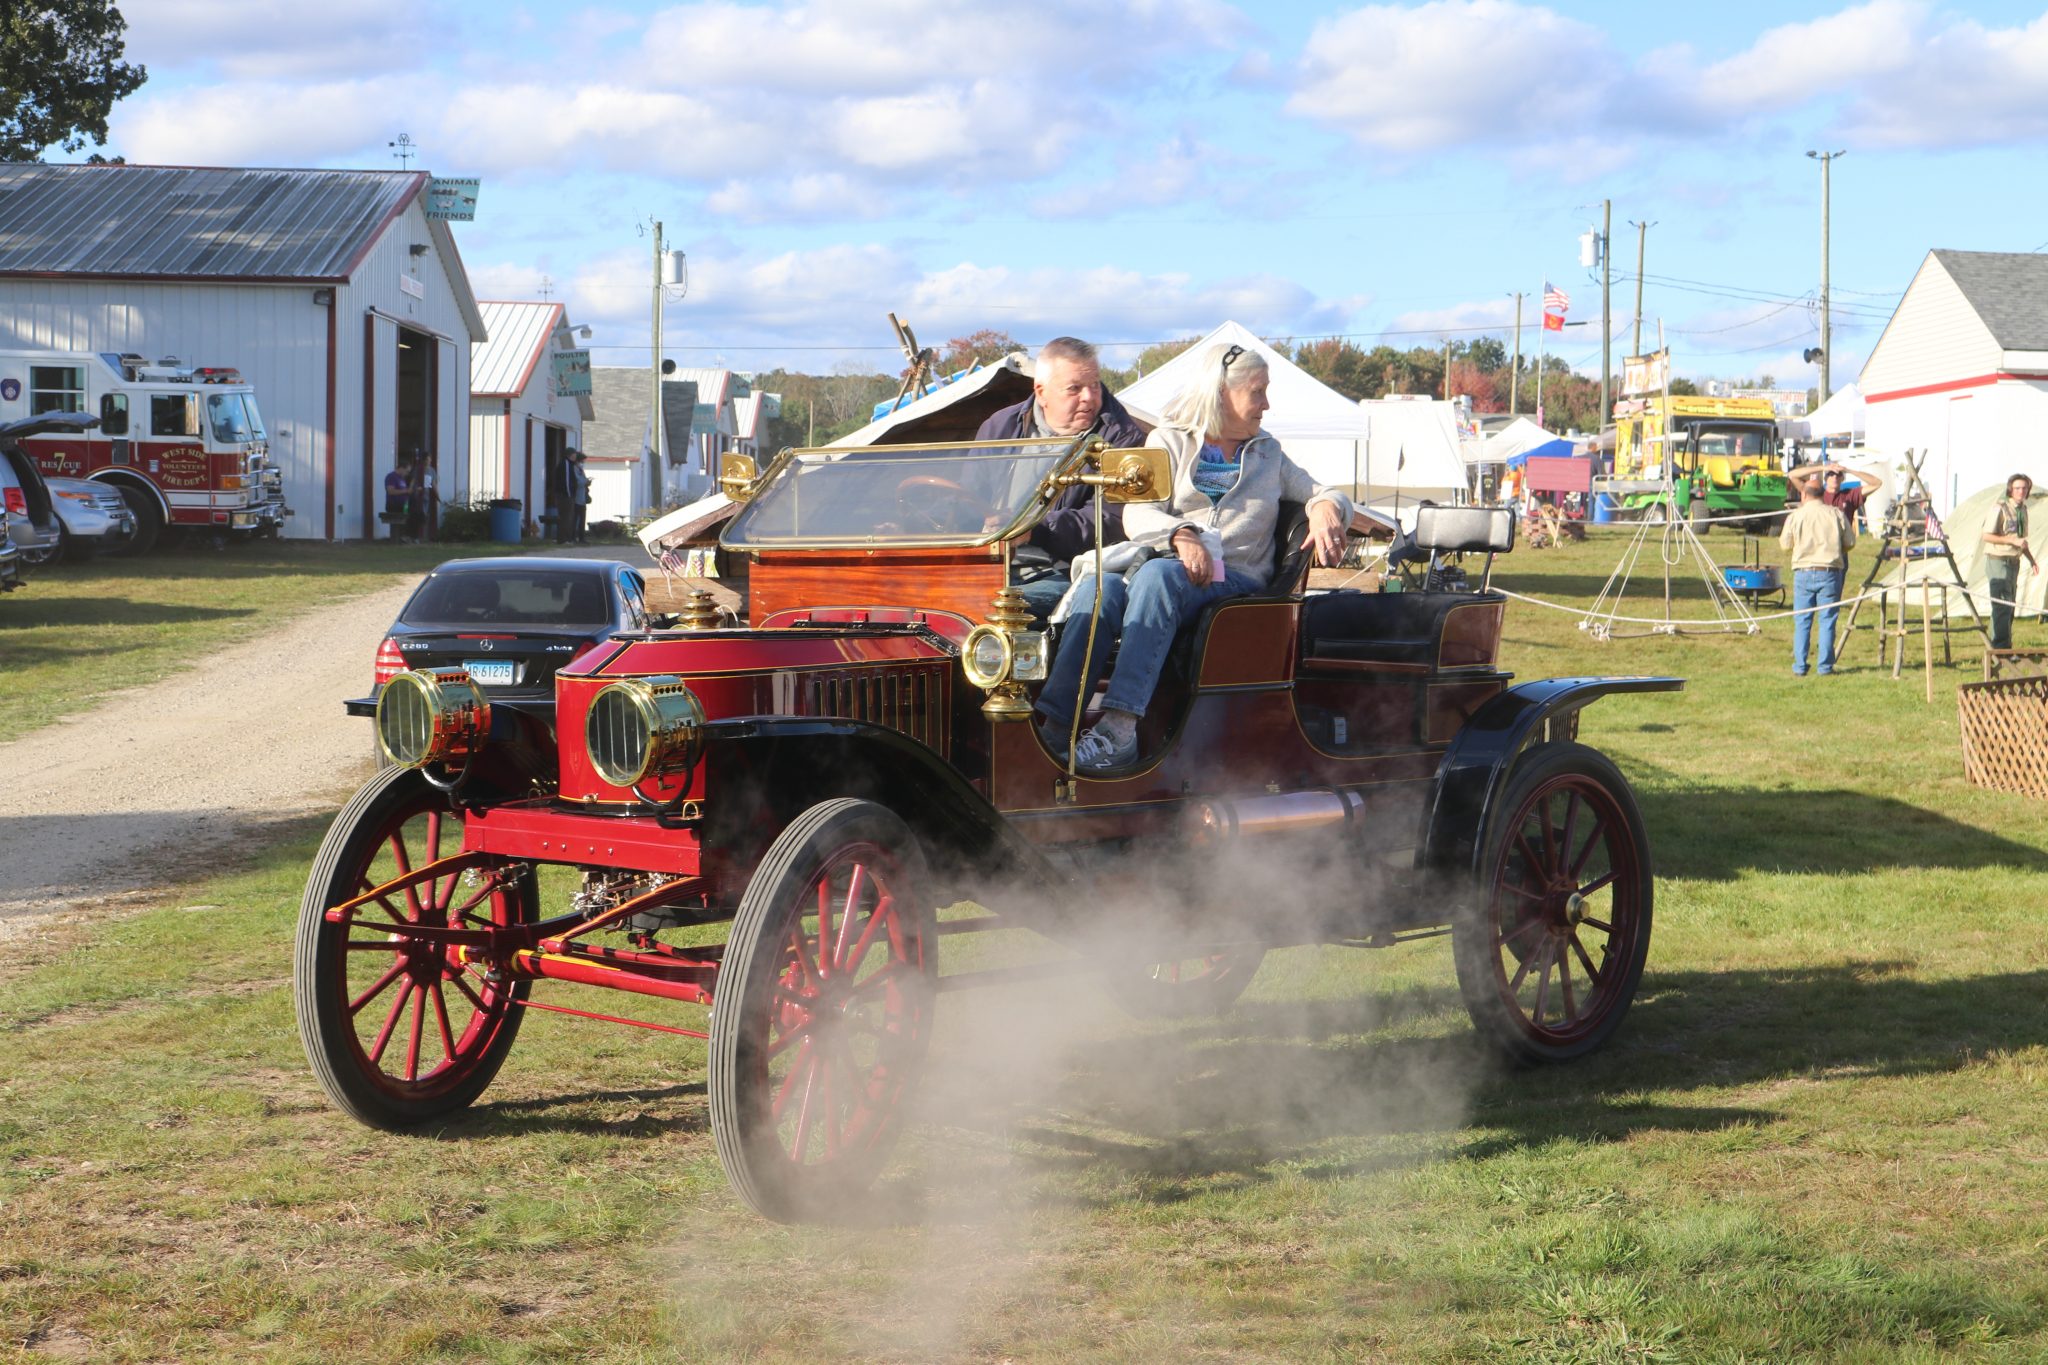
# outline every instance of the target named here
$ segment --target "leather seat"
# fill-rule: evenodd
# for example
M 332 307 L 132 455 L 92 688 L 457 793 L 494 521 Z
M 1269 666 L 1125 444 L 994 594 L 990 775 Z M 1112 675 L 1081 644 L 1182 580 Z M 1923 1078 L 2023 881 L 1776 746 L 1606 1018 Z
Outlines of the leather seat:
M 1303 655 L 1307 662 L 1319 658 L 1436 666 L 1445 617 L 1456 606 L 1505 601 L 1499 593 L 1439 592 L 1386 593 L 1339 590 L 1305 598 L 1302 622 Z

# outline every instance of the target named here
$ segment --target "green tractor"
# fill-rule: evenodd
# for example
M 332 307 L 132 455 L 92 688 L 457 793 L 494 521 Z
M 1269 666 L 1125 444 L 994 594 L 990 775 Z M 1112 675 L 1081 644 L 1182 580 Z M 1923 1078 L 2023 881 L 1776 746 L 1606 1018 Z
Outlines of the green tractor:
M 1782 526 L 1788 503 L 1788 489 L 1774 421 L 1721 418 L 1678 419 L 1671 436 L 1673 478 L 1670 486 L 1629 492 L 1620 501 L 1627 519 L 1687 518 L 1703 534 L 1715 519 L 1747 515 L 1740 528 L 1754 534 L 1774 534 Z

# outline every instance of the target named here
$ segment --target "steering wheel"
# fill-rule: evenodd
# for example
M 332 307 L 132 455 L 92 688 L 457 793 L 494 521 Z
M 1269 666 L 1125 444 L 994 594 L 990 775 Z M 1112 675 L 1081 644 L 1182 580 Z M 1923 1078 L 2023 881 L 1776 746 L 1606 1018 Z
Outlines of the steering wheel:
M 978 532 L 997 511 L 987 501 L 954 481 L 938 475 L 916 474 L 902 479 L 896 487 L 898 506 L 907 517 L 927 525 L 934 531 L 944 534 L 965 534 L 970 528 Z M 940 515 L 939 510 L 949 507 L 967 516 L 962 523 Z

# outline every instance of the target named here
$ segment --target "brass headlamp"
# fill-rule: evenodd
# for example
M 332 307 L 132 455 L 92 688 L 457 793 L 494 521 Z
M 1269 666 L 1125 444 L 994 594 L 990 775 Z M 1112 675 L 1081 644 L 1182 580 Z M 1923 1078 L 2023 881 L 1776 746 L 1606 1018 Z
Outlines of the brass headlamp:
M 679 677 L 665 675 L 621 680 L 601 689 L 591 701 L 585 724 L 586 750 L 597 773 L 610 785 L 631 788 L 646 780 L 685 770 L 695 765 L 706 716 L 701 702 Z
M 479 749 L 490 728 L 490 706 L 479 687 L 462 668 L 431 668 L 400 672 L 385 683 L 376 703 L 375 722 L 380 749 L 389 762 L 408 768 L 467 759 Z

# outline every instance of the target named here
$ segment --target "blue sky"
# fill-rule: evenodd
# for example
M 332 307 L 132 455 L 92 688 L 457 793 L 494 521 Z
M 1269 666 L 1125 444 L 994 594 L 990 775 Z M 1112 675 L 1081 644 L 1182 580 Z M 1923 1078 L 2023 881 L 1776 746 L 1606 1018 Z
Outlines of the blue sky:
M 1851 379 L 1928 248 L 2028 251 L 2048 246 L 2048 13 L 2038 4 L 1612 5 L 1456 0 L 1358 6 L 1217 0 L 1038 0 L 1028 5 L 900 0 L 532 6 L 407 0 L 129 0 L 130 57 L 150 66 L 150 82 L 117 109 L 108 146 L 131 160 L 191 164 L 392 167 L 389 141 L 406 132 L 431 171 L 484 179 L 479 219 L 456 232 L 480 297 L 537 298 L 544 276 L 592 338 L 598 364 L 645 363 L 649 341 L 649 242 L 635 230 L 657 216 L 689 261 L 689 294 L 668 304 L 664 348 L 685 364 L 896 367 L 884 313 L 894 309 L 928 342 L 990 326 L 1032 343 L 1065 331 L 1131 348 L 1237 320 L 1266 335 L 1341 335 L 1407 346 L 1509 325 L 1522 290 L 1529 348 L 1546 279 L 1572 295 L 1566 359 L 1598 373 L 1599 281 L 1578 263 L 1578 237 L 1613 199 L 1615 359 L 1629 349 L 1638 221 L 1648 221 L 1644 315 L 1667 326 L 1680 373 L 1816 382 L 1798 352 L 1818 342 L 1820 174 L 1807 149 L 1846 150 L 1833 175 L 1834 384 Z

